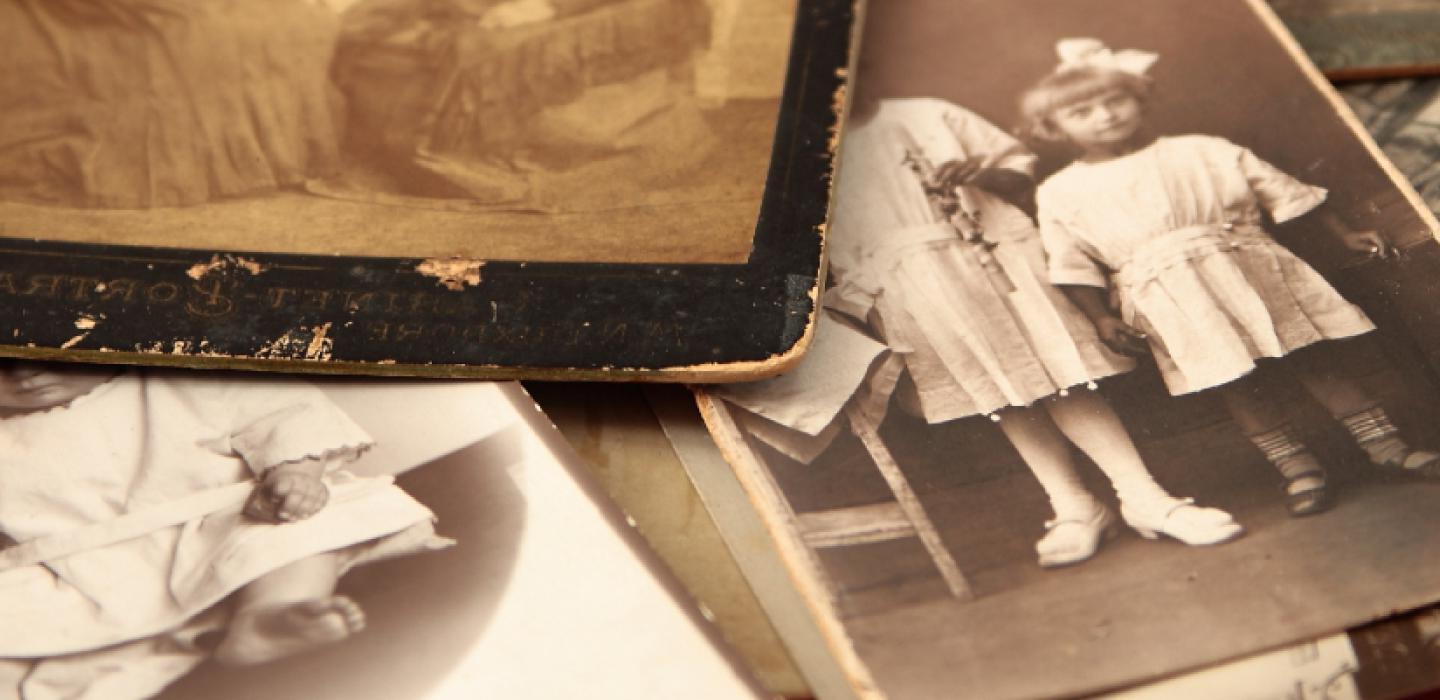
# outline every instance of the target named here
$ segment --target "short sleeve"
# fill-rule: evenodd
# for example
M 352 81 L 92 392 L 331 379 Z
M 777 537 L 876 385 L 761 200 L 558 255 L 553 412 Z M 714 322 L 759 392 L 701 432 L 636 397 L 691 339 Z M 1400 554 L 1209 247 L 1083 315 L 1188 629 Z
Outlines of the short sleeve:
M 337 463 L 352 461 L 374 443 L 370 436 L 319 389 L 309 384 L 289 382 L 234 383 L 234 390 L 228 394 L 232 419 L 231 445 L 257 475 L 276 465 L 308 459 L 330 459 Z
M 1042 187 L 1038 197 L 1038 226 L 1047 259 L 1047 274 L 1051 284 L 1106 288 L 1109 283 L 1106 271 L 1083 247 L 1063 215 L 1063 210 L 1054 203 L 1052 197 L 1047 196 Z
M 1272 219 L 1278 223 L 1293 219 L 1310 211 L 1325 201 L 1327 194 L 1325 189 L 1307 184 L 1300 181 L 1260 158 L 1247 148 L 1235 145 L 1240 170 L 1263 208 L 1270 213 Z
M 956 106 L 946 104 L 942 118 L 968 154 L 981 157 L 988 167 L 1001 168 L 1016 171 L 1033 177 L 1036 157 L 1014 137 L 993 125 L 983 118 Z

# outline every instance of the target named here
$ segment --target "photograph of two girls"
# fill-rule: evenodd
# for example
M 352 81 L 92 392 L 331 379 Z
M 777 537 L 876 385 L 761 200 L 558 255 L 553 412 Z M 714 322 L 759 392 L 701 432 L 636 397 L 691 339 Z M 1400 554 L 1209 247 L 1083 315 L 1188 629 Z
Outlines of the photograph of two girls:
M 741 390 L 746 446 L 800 516 L 893 499 L 876 466 L 892 456 L 944 545 L 938 553 L 915 538 L 817 549 L 817 559 L 860 657 L 893 697 L 942 697 L 958 688 L 984 689 L 985 697 L 1030 697 L 1107 689 L 1315 637 L 1435 599 L 1440 520 L 1440 401 L 1434 287 L 1440 267 L 1435 218 L 1383 158 L 1262 2 L 970 0 L 871 6 L 836 178 L 823 323 L 846 330 L 820 334 L 810 357 L 836 364 L 818 373 L 847 377 L 841 357 L 859 365 L 849 405 L 880 413 L 878 451 L 862 430 L 806 431 L 817 400 L 798 391 Z M 949 556 L 974 597 L 947 595 L 939 580 Z

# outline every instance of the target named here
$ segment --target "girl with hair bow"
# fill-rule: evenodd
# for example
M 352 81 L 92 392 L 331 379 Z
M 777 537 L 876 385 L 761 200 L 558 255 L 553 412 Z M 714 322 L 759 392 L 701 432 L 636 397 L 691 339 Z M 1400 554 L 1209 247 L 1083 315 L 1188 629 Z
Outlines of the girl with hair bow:
M 1144 125 L 1151 82 L 1145 74 L 1157 56 L 1139 51 L 1111 51 L 1095 39 L 1069 39 L 1059 42 L 1060 66 L 1024 94 L 1021 104 L 1030 136 L 1075 145 L 1081 155 L 1038 187 L 1039 228 L 1048 256 L 1049 277 L 1090 319 L 1103 342 L 1118 353 L 1153 355 L 1170 392 L 1176 395 L 1211 389 L 1218 391 L 1237 424 L 1283 476 L 1288 509 L 1295 516 L 1314 514 L 1328 507 L 1326 471 L 1300 439 L 1281 407 L 1268 399 L 1264 385 L 1282 357 L 1308 391 L 1342 423 L 1375 464 L 1398 474 L 1440 478 L 1440 454 L 1414 449 L 1405 442 L 1383 408 L 1355 378 L 1366 362 L 1357 341 L 1335 342 L 1368 334 L 1375 325 L 1317 272 L 1265 232 L 1264 218 L 1280 223 L 1307 215 L 1348 248 L 1380 257 L 1392 255 L 1392 246 L 1376 231 L 1353 230 L 1324 205 L 1327 191 L 1298 181 L 1240 146 L 1210 134 L 1154 137 Z M 1111 288 L 1119 302 L 1118 315 L 1108 302 Z
M 1033 190 L 1031 171 L 1035 158 L 1016 139 L 967 109 L 933 98 L 874 99 L 861 87 L 846 128 L 828 245 L 833 285 L 825 298 L 829 307 L 867 323 L 902 360 L 912 382 L 906 391 L 915 411 L 932 424 L 980 415 L 992 417 L 1044 489 L 1055 514 L 1035 547 L 1041 567 L 1076 564 L 1091 557 L 1115 528 L 1116 514 L 1083 483 L 1073 451 L 1077 447 L 1093 460 L 1113 485 L 1126 523 L 1149 539 L 1163 534 L 1190 545 L 1209 545 L 1233 539 L 1244 529 L 1226 513 L 1173 496 L 1154 480 L 1121 422 L 1096 388 L 1095 381 L 1131 370 L 1135 362 L 1102 345 L 1085 317 L 1045 279 L 1044 252 L 1032 219 L 1022 210 Z M 938 195 L 965 203 L 949 214 L 938 213 L 928 198 Z

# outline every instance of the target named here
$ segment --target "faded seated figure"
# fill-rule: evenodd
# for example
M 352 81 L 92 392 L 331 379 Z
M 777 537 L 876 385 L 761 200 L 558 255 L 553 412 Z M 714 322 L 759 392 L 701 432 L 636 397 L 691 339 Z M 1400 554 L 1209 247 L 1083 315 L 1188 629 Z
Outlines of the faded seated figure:
M 695 58 L 709 41 L 711 12 L 702 0 L 360 0 L 346 10 L 332 72 L 348 106 L 348 154 L 355 160 L 345 174 L 349 184 L 422 198 L 545 208 L 606 207 L 685 180 L 678 175 L 706 165 L 716 144 L 695 92 Z M 324 191 L 344 197 L 345 187 Z
M 100 209 L 176 208 L 291 189 L 346 198 L 374 199 L 376 192 L 534 207 L 538 188 L 559 173 L 574 176 L 551 184 L 565 202 L 573 200 L 576 183 L 622 181 L 644 171 L 666 185 L 676 170 L 698 165 L 713 145 L 693 92 L 693 59 L 708 39 L 710 13 L 702 0 L 98 0 L 0 0 L 0 119 L 0 201 Z
M 365 627 L 363 610 L 335 589 L 340 576 L 356 564 L 450 545 L 433 531 L 433 513 L 384 477 L 359 477 L 340 468 L 370 446 L 371 439 L 317 388 L 301 383 L 221 381 L 203 376 L 151 375 L 94 367 L 5 362 L 0 375 L 0 499 L 0 604 L 0 699 L 133 698 L 153 695 L 209 657 L 233 666 L 263 663 L 341 641 Z

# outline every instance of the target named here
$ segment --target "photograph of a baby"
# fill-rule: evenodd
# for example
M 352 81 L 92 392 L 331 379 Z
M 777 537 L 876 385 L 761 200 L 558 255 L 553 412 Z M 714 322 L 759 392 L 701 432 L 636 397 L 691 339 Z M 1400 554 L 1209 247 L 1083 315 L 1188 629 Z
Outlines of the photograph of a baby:
M 0 534 L 0 700 L 243 700 L 260 697 L 353 700 L 436 697 L 757 697 L 748 674 L 598 488 L 566 442 L 518 383 L 298 378 L 7 362 L 0 371 Z
M 0 4 L 0 56 L 11 69 L 0 80 L 0 233 L 87 242 L 233 249 L 238 240 L 257 251 L 419 257 L 455 255 L 493 259 L 708 262 L 743 261 L 748 252 L 767 166 L 795 8 L 783 0 L 233 0 L 199 3 L 169 0 L 6 0 Z M 681 221 L 698 233 L 679 245 L 666 241 Z
M 1440 271 L 1432 217 L 1384 166 L 1273 30 L 1273 19 L 1259 2 L 1027 2 L 930 2 L 872 8 L 845 135 L 829 244 L 826 325 L 806 362 L 813 389 L 792 378 L 717 391 L 719 420 L 786 503 L 862 661 L 889 697 L 941 697 L 961 686 L 991 697 L 1029 697 L 1097 691 L 1330 633 L 1434 598 L 1433 536 L 1440 477 L 1436 356 L 1410 330 L 1436 322 L 1423 308 L 1428 287 L 1398 287 L 1399 281 Z
M 365 613 L 355 601 L 335 591 L 345 571 L 371 561 L 446 548 L 451 542 L 435 534 L 432 512 L 396 486 L 391 476 L 357 476 L 345 467 L 371 445 L 371 438 L 318 388 L 302 383 L 254 385 L 202 376 L 148 375 L 108 367 L 65 366 L 9 361 L 0 370 L 0 431 L 6 444 L 0 492 L 0 591 L 0 616 L 7 631 L 0 643 L 0 697 L 142 697 L 157 692 L 209 656 L 224 665 L 259 665 L 340 642 L 365 628 Z

